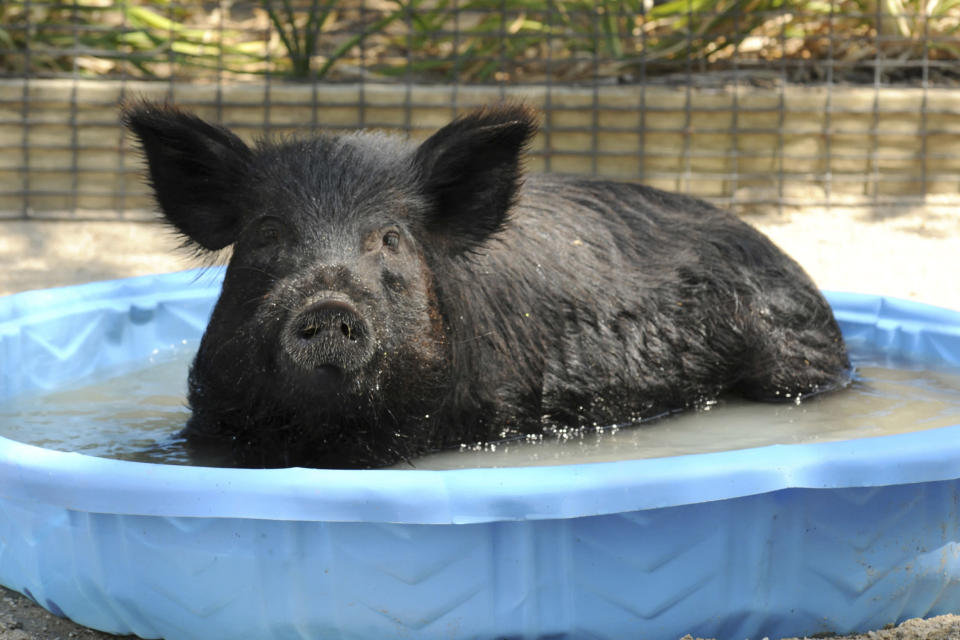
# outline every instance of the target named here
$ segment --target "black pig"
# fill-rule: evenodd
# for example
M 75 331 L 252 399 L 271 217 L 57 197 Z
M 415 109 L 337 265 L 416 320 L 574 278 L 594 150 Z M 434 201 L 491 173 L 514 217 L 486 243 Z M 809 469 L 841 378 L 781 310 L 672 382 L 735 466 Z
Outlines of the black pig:
M 189 375 L 189 401 L 193 414 L 183 433 L 190 441 L 227 447 L 235 465 L 256 466 L 377 467 L 455 445 L 541 431 L 548 425 L 626 424 L 694 406 L 728 390 L 759 401 L 793 400 L 845 385 L 851 367 L 833 313 L 804 271 L 760 233 L 727 212 L 696 199 L 635 184 L 545 175 L 522 177 L 522 155 L 536 128 L 535 114 L 522 105 L 503 105 L 479 110 L 455 120 L 418 146 L 382 134 L 360 133 L 247 144 L 227 130 L 170 106 L 141 102 L 125 106 L 123 120 L 141 142 L 158 205 L 167 221 L 197 247 L 210 251 L 233 247 L 221 294 Z

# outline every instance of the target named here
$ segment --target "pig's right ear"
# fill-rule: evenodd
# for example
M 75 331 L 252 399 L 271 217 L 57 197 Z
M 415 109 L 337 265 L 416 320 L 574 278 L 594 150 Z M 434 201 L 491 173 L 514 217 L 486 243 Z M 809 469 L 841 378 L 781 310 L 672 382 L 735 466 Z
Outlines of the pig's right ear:
M 166 220 L 188 239 L 206 250 L 219 250 L 233 243 L 238 235 L 241 223 L 238 202 L 248 175 L 253 154 L 248 146 L 228 130 L 208 123 L 193 115 L 170 106 L 143 101 L 124 105 L 121 116 L 122 122 L 137 138 L 146 157 L 151 184 L 158 204 Z

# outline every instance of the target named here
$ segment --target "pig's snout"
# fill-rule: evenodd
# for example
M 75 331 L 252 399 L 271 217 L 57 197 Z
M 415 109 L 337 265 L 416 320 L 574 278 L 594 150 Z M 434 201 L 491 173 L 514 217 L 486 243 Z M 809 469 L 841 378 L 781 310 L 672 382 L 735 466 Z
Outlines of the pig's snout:
M 309 304 L 294 314 L 288 322 L 284 332 L 283 341 L 285 349 L 294 362 L 305 369 L 326 369 L 334 367 L 343 371 L 353 371 L 367 363 L 372 355 L 373 347 L 368 324 L 353 305 L 348 301 L 336 299 L 324 299 Z

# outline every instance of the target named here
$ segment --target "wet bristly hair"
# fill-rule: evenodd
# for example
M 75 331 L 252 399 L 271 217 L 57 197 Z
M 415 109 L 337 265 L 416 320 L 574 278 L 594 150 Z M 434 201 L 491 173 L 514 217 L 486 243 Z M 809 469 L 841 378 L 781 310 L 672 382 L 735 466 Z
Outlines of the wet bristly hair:
M 537 130 L 536 112 L 518 103 L 493 106 L 462 115 L 418 145 L 376 132 L 245 143 L 232 133 L 171 106 L 140 101 L 127 105 L 123 119 L 142 145 L 159 209 L 167 222 L 203 251 L 234 247 L 223 290 L 190 375 L 190 401 L 194 414 L 184 434 L 196 441 L 231 448 L 237 465 L 378 467 L 458 444 L 535 433 L 551 425 L 586 426 L 632 423 L 691 407 L 729 391 L 766 401 L 793 400 L 844 386 L 850 373 L 846 351 L 830 309 L 804 270 L 747 223 L 700 200 L 634 184 L 584 178 L 523 174 L 523 156 Z M 316 312 L 316 306 L 333 305 L 358 326 L 343 332 L 364 343 L 357 356 L 316 356 L 333 348 L 292 347 L 291 320 Z

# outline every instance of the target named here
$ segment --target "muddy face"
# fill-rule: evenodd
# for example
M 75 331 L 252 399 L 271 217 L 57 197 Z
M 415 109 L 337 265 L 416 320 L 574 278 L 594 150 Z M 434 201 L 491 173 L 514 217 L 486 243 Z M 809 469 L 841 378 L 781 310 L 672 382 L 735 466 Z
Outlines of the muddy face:
M 405 380 L 433 379 L 443 362 L 444 340 L 437 316 L 431 276 L 416 236 L 415 211 L 422 204 L 396 186 L 397 176 L 369 174 L 374 168 L 362 165 L 363 150 L 342 145 L 313 156 L 327 158 L 339 153 L 352 158 L 323 166 L 287 160 L 288 149 L 278 149 L 250 184 L 249 199 L 256 206 L 238 234 L 218 305 L 205 335 L 192 372 L 193 404 L 225 413 L 242 406 L 248 414 L 282 413 L 288 422 L 316 424 L 318 429 L 336 429 L 343 420 L 329 420 L 331 413 L 370 414 Z

